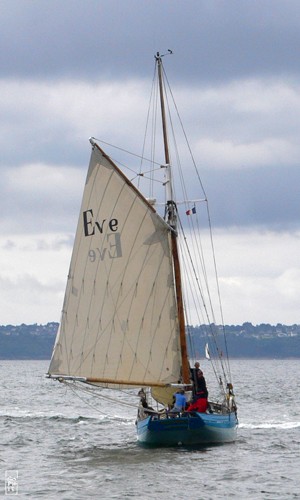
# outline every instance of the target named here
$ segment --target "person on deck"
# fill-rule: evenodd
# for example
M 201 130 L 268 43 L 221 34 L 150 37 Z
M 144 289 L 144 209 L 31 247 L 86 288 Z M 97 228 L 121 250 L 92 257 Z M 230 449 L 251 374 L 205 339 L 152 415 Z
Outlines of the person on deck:
M 199 369 L 197 373 L 197 386 L 196 395 L 201 397 L 208 398 L 208 392 L 205 379 L 203 373 L 203 371 Z
M 187 411 L 196 411 L 202 413 L 203 413 L 207 410 L 208 404 L 208 392 L 205 379 L 202 370 L 199 369 L 197 373 L 197 383 L 195 387 L 196 391 L 191 404 L 188 408 Z
M 197 391 L 197 387 L 198 373 L 200 369 L 200 365 L 199 362 L 195 362 L 194 367 L 195 368 L 190 368 L 191 378 L 191 379 L 193 382 L 193 395 L 194 397 Z
M 179 390 L 173 395 L 175 399 L 175 402 L 173 408 L 171 409 L 171 413 L 178 413 L 185 410 L 186 404 L 187 402 L 184 390 L 182 389 L 180 390 Z
M 143 410 L 144 414 L 148 415 L 154 413 L 154 409 L 150 406 L 148 404 L 147 400 L 146 395 L 143 389 L 141 389 L 138 394 L 140 397 L 140 404 Z

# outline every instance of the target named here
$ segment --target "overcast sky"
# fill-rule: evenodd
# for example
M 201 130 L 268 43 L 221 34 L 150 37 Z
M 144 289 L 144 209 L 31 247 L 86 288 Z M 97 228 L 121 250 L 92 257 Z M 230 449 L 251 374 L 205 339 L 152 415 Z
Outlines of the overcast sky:
M 141 131 L 144 126 L 153 74 L 154 54 L 172 49 L 174 53 L 165 64 L 210 202 L 221 286 L 225 322 L 235 324 L 250 321 L 254 323 L 300 323 L 300 123 L 300 1 L 267 0 L 83 0 L 2 0 L 0 11 L 0 164 L 1 172 L 0 195 L 0 279 L 1 309 L 0 324 L 39 323 L 59 321 L 74 234 L 90 152 L 89 137 L 94 136 L 132 150 L 144 139 Z

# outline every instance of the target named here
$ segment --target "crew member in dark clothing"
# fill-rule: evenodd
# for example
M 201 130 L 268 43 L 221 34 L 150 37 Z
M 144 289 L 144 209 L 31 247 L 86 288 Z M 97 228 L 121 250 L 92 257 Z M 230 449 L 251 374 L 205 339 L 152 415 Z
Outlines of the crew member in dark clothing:
M 200 366 L 199 362 L 195 362 L 194 367 L 195 368 L 190 368 L 191 378 L 191 379 L 193 382 L 193 395 L 194 397 L 197 391 L 198 375 L 199 369 L 200 371 Z
M 208 392 L 205 379 L 203 375 L 203 374 L 202 370 L 199 369 L 197 373 L 197 380 L 196 395 L 207 399 L 208 397 Z
M 204 378 L 202 370 L 199 368 L 197 372 L 197 378 L 195 386 L 195 392 L 192 403 L 191 404 L 188 408 L 187 411 L 191 411 L 204 412 L 207 410 L 208 404 L 208 390 L 207 390 L 205 378 Z
M 145 414 L 148 415 L 154 413 L 154 409 L 150 406 L 148 404 L 147 400 L 146 395 L 143 389 L 141 389 L 138 394 L 140 397 L 140 403 L 142 407 Z

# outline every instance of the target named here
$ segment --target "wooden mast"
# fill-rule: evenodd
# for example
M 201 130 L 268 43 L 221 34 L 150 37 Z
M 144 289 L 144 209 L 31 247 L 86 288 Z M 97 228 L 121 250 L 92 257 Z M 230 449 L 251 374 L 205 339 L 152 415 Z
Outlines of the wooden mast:
M 157 52 L 156 59 L 158 70 L 159 89 L 160 95 L 161 111 L 163 134 L 165 158 L 167 173 L 167 188 L 168 198 L 167 202 L 168 222 L 173 229 L 171 233 L 172 252 L 174 268 L 177 309 L 179 325 L 180 341 L 182 364 L 182 379 L 185 384 L 190 384 L 190 370 L 187 352 L 187 347 L 185 329 L 185 323 L 183 303 L 182 293 L 180 264 L 179 260 L 177 240 L 177 209 L 173 197 L 172 181 L 169 150 L 164 99 L 163 79 L 162 68 L 162 60 L 160 54 Z

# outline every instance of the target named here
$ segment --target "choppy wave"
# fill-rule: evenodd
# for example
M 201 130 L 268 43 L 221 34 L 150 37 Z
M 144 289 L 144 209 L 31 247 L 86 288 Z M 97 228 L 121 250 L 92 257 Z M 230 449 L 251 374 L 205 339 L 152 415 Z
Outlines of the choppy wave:
M 268 422 L 248 423 L 241 423 L 239 424 L 239 428 L 252 429 L 291 429 L 295 428 L 300 427 L 300 422 L 298 421 L 281 422 L 275 421 L 266 421 Z
M 24 421 L 32 421 L 37 420 L 42 421 L 42 420 L 63 422 L 76 423 L 93 422 L 98 423 L 110 421 L 115 421 L 127 423 L 132 423 L 132 419 L 122 417 L 117 415 L 113 416 L 103 415 L 88 417 L 90 416 L 79 416 L 81 415 L 68 416 L 61 414 L 53 414 L 25 412 L 9 412 L 5 413 L 0 413 L 0 421 L 2 420 L 9 421 L 7 420 Z
M 42 379 L 38 384 L 40 374 L 45 372 L 44 362 L 25 362 L 2 366 L 2 379 L 6 387 L 2 388 L 0 414 L 0 461 L 4 479 L 4 471 L 18 471 L 19 485 L 19 498 L 37 498 L 48 500 L 80 500 L 84 498 L 139 499 L 155 500 L 159 497 L 183 494 L 191 500 L 220 500 L 226 498 L 252 500 L 291 500 L 299 497 L 300 485 L 299 470 L 300 466 L 299 445 L 300 410 L 298 403 L 298 382 L 300 375 L 300 364 L 288 361 L 257 361 L 232 362 L 233 379 L 238 381 L 237 386 L 241 411 L 239 417 L 240 422 L 237 441 L 223 446 L 206 446 L 202 448 L 146 449 L 137 445 L 134 422 L 136 410 L 131 408 L 115 407 L 108 401 L 102 401 L 99 406 L 89 405 L 59 385 L 49 389 L 49 382 Z M 276 397 L 279 387 L 284 389 L 285 399 Z M 256 390 L 256 398 L 250 396 L 254 386 Z M 270 381 L 266 380 L 266 372 Z

